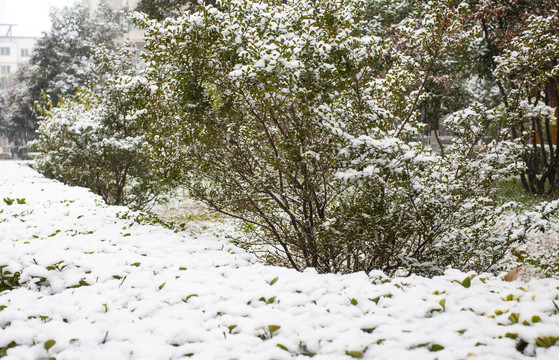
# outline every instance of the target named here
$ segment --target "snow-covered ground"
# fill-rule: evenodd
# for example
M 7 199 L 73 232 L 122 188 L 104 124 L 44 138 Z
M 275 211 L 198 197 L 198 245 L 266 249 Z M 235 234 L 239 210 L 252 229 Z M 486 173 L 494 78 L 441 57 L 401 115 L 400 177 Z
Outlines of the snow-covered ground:
M 222 239 L 208 235 L 193 237 L 157 226 L 133 223 L 126 208 L 105 206 L 100 199 L 84 189 L 70 187 L 44 178 L 22 163 L 0 161 L 0 266 L 4 265 L 4 283 L 11 283 L 10 273 L 20 272 L 19 286 L 0 293 L 0 358 L 4 353 L 6 359 L 179 359 L 275 359 L 304 358 L 316 354 L 313 359 L 470 359 L 522 359 L 534 355 L 542 359 L 559 359 L 559 334 L 559 280 L 546 279 L 506 282 L 497 277 L 482 274 L 469 279 L 468 274 L 452 271 L 433 279 L 418 277 L 387 279 L 383 274 L 319 275 L 312 271 L 300 272 L 257 264 L 253 257 Z

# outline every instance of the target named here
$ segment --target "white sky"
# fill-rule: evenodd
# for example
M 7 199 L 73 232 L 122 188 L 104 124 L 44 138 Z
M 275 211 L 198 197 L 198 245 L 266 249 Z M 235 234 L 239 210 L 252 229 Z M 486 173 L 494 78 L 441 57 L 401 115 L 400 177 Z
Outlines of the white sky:
M 17 24 L 13 29 L 13 36 L 40 36 L 42 31 L 47 31 L 50 27 L 50 23 L 49 12 L 51 7 L 61 7 L 72 4 L 80 0 L 0 0 L 0 24 Z M 0 35 L 4 35 L 7 30 L 6 26 L 0 26 Z

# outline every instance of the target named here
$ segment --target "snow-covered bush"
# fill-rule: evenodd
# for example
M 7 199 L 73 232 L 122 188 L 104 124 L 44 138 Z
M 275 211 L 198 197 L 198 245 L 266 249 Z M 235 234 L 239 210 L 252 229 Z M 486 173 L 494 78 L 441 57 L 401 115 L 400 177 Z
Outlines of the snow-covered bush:
M 95 92 L 88 90 L 81 90 L 74 97 L 65 99 L 55 107 L 43 109 L 36 140 L 32 146 L 42 153 L 37 159 L 37 169 L 46 175 L 72 185 L 83 186 L 102 196 L 107 203 L 142 208 L 146 206 L 160 193 L 162 189 L 144 149 L 145 140 L 139 132 L 135 122 L 136 113 L 135 108 L 144 87 L 140 77 L 135 75 L 130 53 L 124 51 L 120 53 L 101 49 L 97 53 L 102 69 L 98 69 L 105 77 L 103 86 Z
M 80 88 L 91 86 L 98 81 L 99 72 L 95 71 L 94 47 L 99 46 L 114 47 L 118 39 L 123 35 L 125 30 L 121 15 L 117 12 L 113 11 L 107 3 L 101 2 L 91 18 L 88 8 L 78 4 L 53 11 L 51 15 L 51 28 L 38 40 L 30 57 L 29 63 L 20 70 L 8 89 L 8 97 L 3 109 L 12 128 L 22 133 L 28 139 L 34 139 L 34 132 L 38 126 L 38 119 L 34 107 L 37 102 L 43 106 L 50 100 L 55 106 L 61 98 L 72 96 Z
M 253 236 L 252 248 L 262 252 L 268 261 L 301 269 L 312 266 L 321 272 L 345 272 L 378 269 L 393 273 L 401 269 L 431 275 L 451 266 L 466 270 L 491 271 L 511 243 L 522 239 L 526 231 L 512 224 L 498 232 L 496 224 L 502 210 L 490 199 L 492 183 L 516 168 L 514 143 L 491 143 L 483 153 L 473 149 L 485 125 L 463 129 L 463 137 L 441 157 L 413 141 L 421 131 L 419 103 L 427 96 L 424 85 L 441 53 L 460 45 L 459 31 L 467 6 L 454 7 L 452 1 L 428 2 L 422 24 L 413 19 L 403 21 L 399 31 L 422 56 L 419 60 L 405 55 L 388 39 L 366 35 L 365 2 L 358 0 L 286 1 L 253 1 L 225 0 L 218 3 L 219 10 L 209 5 L 161 23 L 137 15 L 137 20 L 147 28 L 146 74 L 151 90 L 141 124 L 152 147 L 151 154 L 160 171 L 174 180 L 183 180 L 192 195 L 217 210 L 241 220 Z M 468 118 L 465 113 L 448 122 L 456 124 Z M 484 119 L 476 113 L 478 123 Z
M 559 115 L 559 93 L 558 86 L 559 70 L 557 50 L 559 46 L 559 11 L 550 9 L 545 16 L 531 15 L 525 22 L 524 30 L 510 41 L 509 48 L 496 58 L 497 65 L 495 73 L 506 91 L 504 100 L 505 106 L 505 125 L 509 130 L 508 136 L 521 139 L 527 148 L 524 157 L 526 165 L 526 173 L 522 178 L 523 184 L 527 191 L 534 194 L 551 194 L 559 189 L 559 154 L 556 148 L 559 138 L 556 128 Z M 555 132 L 551 129 L 555 124 Z

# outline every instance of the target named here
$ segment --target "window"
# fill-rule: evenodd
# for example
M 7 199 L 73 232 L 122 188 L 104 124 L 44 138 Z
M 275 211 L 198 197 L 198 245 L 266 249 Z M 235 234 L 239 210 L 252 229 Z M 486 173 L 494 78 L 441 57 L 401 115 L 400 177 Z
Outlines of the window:
M 26 49 L 21 49 L 21 57 L 28 57 L 29 55 L 29 49 L 24 48 Z
M 10 48 L 8 47 L 0 47 L 0 55 L 9 56 L 10 54 Z
M 10 73 L 11 72 L 10 65 L 1 65 L 0 68 L 0 75 L 6 75 Z

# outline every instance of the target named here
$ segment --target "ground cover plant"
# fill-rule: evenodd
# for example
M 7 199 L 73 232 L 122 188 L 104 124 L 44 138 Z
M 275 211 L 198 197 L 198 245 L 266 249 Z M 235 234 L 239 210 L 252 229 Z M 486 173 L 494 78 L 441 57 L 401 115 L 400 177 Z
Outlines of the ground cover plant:
M 415 276 L 392 278 L 381 272 L 346 274 L 318 274 L 313 270 L 300 272 L 282 267 L 264 266 L 251 255 L 222 238 L 201 234 L 195 239 L 185 233 L 134 221 L 137 214 L 123 207 L 107 206 L 100 197 L 83 188 L 70 187 L 43 177 L 24 164 L 4 161 L 0 175 L 0 197 L 25 201 L 0 202 L 0 265 L 4 282 L 11 286 L 0 290 L 0 355 L 7 359 L 29 358 L 86 359 L 108 358 L 153 359 L 306 359 L 399 358 L 430 359 L 436 358 L 555 359 L 559 353 L 559 281 L 555 279 L 537 279 L 507 282 L 491 274 L 464 273 L 453 269 L 433 278 Z

